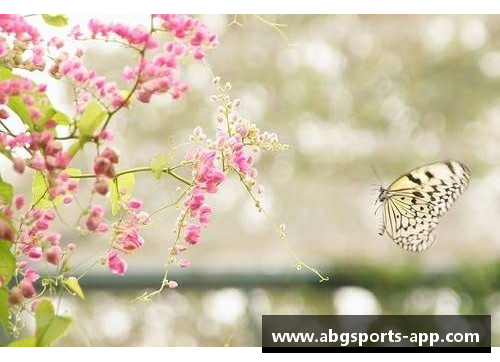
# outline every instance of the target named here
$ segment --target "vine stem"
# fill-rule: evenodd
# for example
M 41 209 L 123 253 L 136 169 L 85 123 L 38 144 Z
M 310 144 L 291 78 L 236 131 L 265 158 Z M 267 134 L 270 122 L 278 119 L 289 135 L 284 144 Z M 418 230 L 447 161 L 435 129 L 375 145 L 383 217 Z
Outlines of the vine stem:
M 172 167 L 162 169 L 162 173 L 166 173 L 183 183 L 190 186 L 193 183 L 173 172 L 173 171 L 178 168 L 182 166 L 180 165 Z M 132 173 L 147 172 L 152 172 L 152 167 L 137 167 L 118 172 L 114 178 L 115 179 L 123 175 Z M 95 174 L 83 174 L 79 175 L 71 175 L 68 177 L 78 179 L 96 178 L 98 176 Z
M 139 69 L 138 72 L 137 77 L 131 89 L 121 105 L 113 111 L 109 112 L 104 124 L 101 129 L 102 133 L 107 127 L 112 117 L 129 102 L 140 84 L 143 71 L 143 67 L 142 64 L 145 58 L 146 51 L 148 46 L 145 45 L 139 52 L 139 58 L 138 65 Z M 154 29 L 153 16 L 151 16 L 150 21 L 150 26 L 149 35 L 153 34 Z

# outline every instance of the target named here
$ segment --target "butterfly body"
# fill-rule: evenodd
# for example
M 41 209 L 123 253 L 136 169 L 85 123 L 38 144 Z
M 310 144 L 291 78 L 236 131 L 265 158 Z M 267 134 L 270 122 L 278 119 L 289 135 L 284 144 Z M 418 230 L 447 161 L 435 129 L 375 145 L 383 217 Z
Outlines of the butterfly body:
M 381 203 L 383 208 L 383 216 L 382 225 L 379 234 L 387 233 L 393 240 L 397 244 L 406 250 L 416 252 L 424 251 L 432 245 L 436 238 L 435 232 L 441 216 L 445 214 L 457 198 L 464 192 L 470 181 L 470 171 L 465 165 L 458 161 L 448 161 L 434 163 L 417 168 L 398 178 L 387 188 L 380 187 L 377 201 Z

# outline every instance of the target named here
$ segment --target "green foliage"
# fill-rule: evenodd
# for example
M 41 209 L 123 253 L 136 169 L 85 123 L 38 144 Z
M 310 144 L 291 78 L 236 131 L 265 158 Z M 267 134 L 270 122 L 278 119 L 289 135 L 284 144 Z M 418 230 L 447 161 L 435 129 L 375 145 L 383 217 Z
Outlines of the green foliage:
M 6 335 L 8 328 L 9 318 L 9 314 L 8 291 L 6 287 L 11 279 L 15 271 L 16 265 L 16 259 L 12 254 L 10 250 L 12 244 L 11 242 L 0 239 L 0 277 L 1 281 L 0 286 L 0 327 L 2 327 Z
M 9 345 L 9 347 L 36 347 L 36 338 L 34 337 L 29 337 L 21 339 L 11 342 Z
M 105 118 L 107 113 L 97 102 L 93 102 L 88 104 L 79 121 L 78 126 L 81 135 L 88 136 L 92 136 L 96 129 L 100 126 L 102 122 Z
M 41 14 L 43 20 L 49 25 L 56 27 L 63 27 L 67 25 L 68 23 L 68 17 L 64 14 L 53 14 L 55 15 L 47 14 Z
M 78 123 L 78 127 L 80 134 L 80 136 L 78 140 L 70 146 L 69 151 L 70 156 L 73 157 L 78 151 L 82 149 L 85 144 L 90 141 L 94 133 L 97 129 L 103 122 L 108 114 L 102 107 L 99 103 L 95 102 L 90 102 L 87 106 L 80 119 Z
M 35 334 L 36 342 L 36 346 L 43 346 L 41 347 L 49 346 L 55 342 L 59 338 L 64 335 L 71 324 L 71 318 L 55 315 L 54 308 L 50 300 L 44 299 L 37 303 L 35 311 L 36 329 Z
M 110 181 L 110 187 L 111 193 L 110 198 L 112 215 L 116 215 L 121 208 L 121 202 L 125 202 L 129 200 L 132 196 L 135 184 L 135 177 L 133 173 L 129 173 L 127 174 L 121 175 Z
M 9 305 L 8 298 L 9 294 L 7 288 L 1 286 L 0 291 L 0 328 L 3 328 L 4 334 L 8 334 L 9 312 Z
M 166 158 L 164 154 L 163 153 L 159 153 L 152 159 L 151 164 L 151 169 L 153 174 L 155 178 L 159 180 L 162 176 L 163 174 L 163 170 L 168 167 L 168 163 Z
M 36 204 L 39 208 L 48 208 L 59 205 L 62 201 L 63 197 L 61 196 L 56 197 L 54 200 L 49 200 L 48 196 L 47 183 L 45 176 L 40 172 L 38 171 L 33 174 L 32 187 L 32 206 Z M 77 168 L 68 168 L 66 171 L 69 176 L 74 176 L 81 175 L 81 170 Z
M 77 278 L 75 277 L 70 277 L 66 279 L 65 278 L 64 283 L 68 289 L 81 299 L 85 299 L 85 297 L 82 289 Z
M 33 130 L 37 128 L 37 126 L 42 126 L 50 119 L 54 120 L 59 125 L 68 125 L 71 123 L 71 119 L 65 114 L 59 111 L 53 107 L 49 99 L 45 93 L 40 93 L 36 92 L 33 94 L 35 103 L 34 106 L 42 113 L 41 118 L 35 120 L 30 117 L 30 113 L 28 107 L 25 105 L 21 96 L 10 96 L 7 105 L 21 120 L 25 124 L 28 126 L 29 130 Z M 5 66 L 0 65 L 0 80 L 5 80 L 18 77 L 13 74 L 11 69 Z
M 12 277 L 16 267 L 16 262 L 15 258 L 10 251 L 12 243 L 6 240 L 0 239 L 0 276 L 2 279 L 2 284 L 6 286 Z
M 6 66 L 0 63 L 0 80 L 4 80 L 12 78 L 12 70 Z
M 13 189 L 12 185 L 3 181 L 1 177 L 0 178 L 0 201 L 7 205 L 11 203 L 13 196 Z
M 39 126 L 44 125 L 50 118 L 60 125 L 70 125 L 70 118 L 63 113 L 53 108 L 46 94 L 42 93 L 34 93 L 35 107 L 40 110 L 42 114 L 41 118 L 35 120 L 30 117 L 30 113 L 21 96 L 13 96 L 9 97 L 8 106 L 29 128 L 30 130 L 35 129 Z

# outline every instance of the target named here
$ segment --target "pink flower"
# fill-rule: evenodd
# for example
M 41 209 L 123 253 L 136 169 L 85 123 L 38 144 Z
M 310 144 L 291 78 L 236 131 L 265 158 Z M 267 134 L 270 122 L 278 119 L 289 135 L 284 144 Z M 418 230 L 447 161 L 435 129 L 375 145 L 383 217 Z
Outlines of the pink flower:
M 103 130 L 99 135 L 99 138 L 104 141 L 110 141 L 110 142 L 114 140 L 114 136 L 112 132 L 106 129 L 107 130 Z
M 28 254 L 27 254 L 30 259 L 35 260 L 40 260 L 42 257 L 42 252 L 40 247 L 33 247 L 29 248 Z
M 48 41 L 48 45 L 51 46 L 53 46 L 58 49 L 62 48 L 64 46 L 64 42 L 61 38 L 57 37 L 53 37 Z
M 30 298 L 36 295 L 36 291 L 31 280 L 26 278 L 24 278 L 20 283 L 19 285 L 21 289 L 21 291 L 24 297 L 29 298 Z
M 124 275 L 127 269 L 127 265 L 125 261 L 119 257 L 119 256 L 117 251 L 112 251 L 108 254 L 107 259 L 107 263 L 108 267 L 112 272 L 112 273 L 120 275 Z
M 61 238 L 61 234 L 57 232 L 51 232 L 47 237 L 47 242 L 48 240 L 50 244 L 55 245 L 59 245 L 59 243 Z
M 34 283 L 35 282 L 39 279 L 40 276 L 37 271 L 30 267 L 28 268 L 27 268 L 24 274 L 24 277 Z
M 60 261 L 62 256 L 62 252 L 61 248 L 57 245 L 54 245 L 46 251 L 45 251 L 44 255 L 47 262 L 54 265 L 58 265 Z
M 109 229 L 109 225 L 105 222 L 101 222 L 97 227 L 97 231 L 102 234 L 106 233 Z
M 182 259 L 178 262 L 178 266 L 181 268 L 188 268 L 191 264 L 188 260 Z
M 98 157 L 95 161 L 94 163 L 93 170 L 96 175 L 106 175 L 110 178 L 114 177 L 114 170 L 112 170 L 113 166 L 109 159 L 102 157 Z
M 109 191 L 108 179 L 106 177 L 99 175 L 98 175 L 94 184 L 94 190 L 99 194 L 105 196 Z
M 193 245 L 197 244 L 200 238 L 201 226 L 196 224 L 188 224 L 185 229 L 185 233 L 184 237 L 185 241 Z
M 139 234 L 138 230 L 136 229 L 132 229 L 127 232 L 120 235 L 118 243 L 122 249 L 128 252 L 134 251 L 140 248 L 144 245 L 144 241 L 143 239 Z
M 14 170 L 20 174 L 23 174 L 25 170 L 25 162 L 23 158 L 19 157 L 18 157 L 13 160 L 13 166 Z
M 200 208 L 203 204 L 205 199 L 204 195 L 204 191 L 198 187 L 195 187 L 192 192 L 192 194 L 191 198 L 187 201 L 187 206 L 189 207 L 192 216 L 196 215 L 196 213 Z
M 16 209 L 18 210 L 22 209 L 25 205 L 25 200 L 24 195 L 16 195 L 14 199 L 14 204 Z
M 67 245 L 67 249 L 70 251 L 74 251 L 76 248 L 76 244 L 74 243 L 70 243 Z
M 108 147 L 107 147 L 101 152 L 100 156 L 109 160 L 110 162 L 115 164 L 119 162 L 119 156 L 117 152 L 117 151 L 112 148 Z
M 211 207 L 207 205 L 204 205 L 200 208 L 199 213 L 199 219 L 200 223 L 204 226 L 207 226 L 210 221 L 210 218 L 212 211 Z
M 175 281 L 168 281 L 167 286 L 171 289 L 173 289 L 177 287 L 178 285 L 179 284 Z
M 31 161 L 31 167 L 36 170 L 40 171 L 45 169 L 45 162 L 44 158 L 39 154 L 36 154 Z
M 141 200 L 134 198 L 128 202 L 128 206 L 132 209 L 134 210 L 138 210 L 138 209 L 142 208 L 143 204 L 143 202 Z

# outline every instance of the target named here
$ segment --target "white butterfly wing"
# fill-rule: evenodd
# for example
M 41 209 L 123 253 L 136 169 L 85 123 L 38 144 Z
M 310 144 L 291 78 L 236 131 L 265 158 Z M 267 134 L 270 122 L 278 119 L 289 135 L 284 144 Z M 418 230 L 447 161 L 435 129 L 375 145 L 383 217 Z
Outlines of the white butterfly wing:
M 387 197 L 384 201 L 383 210 L 383 229 L 393 240 L 405 250 L 417 252 L 423 251 L 430 247 L 436 238 L 435 231 L 439 221 L 439 217 L 446 213 L 454 202 L 464 191 L 470 180 L 470 172 L 466 166 L 457 161 L 443 161 L 420 167 L 399 178 L 389 186 Z

